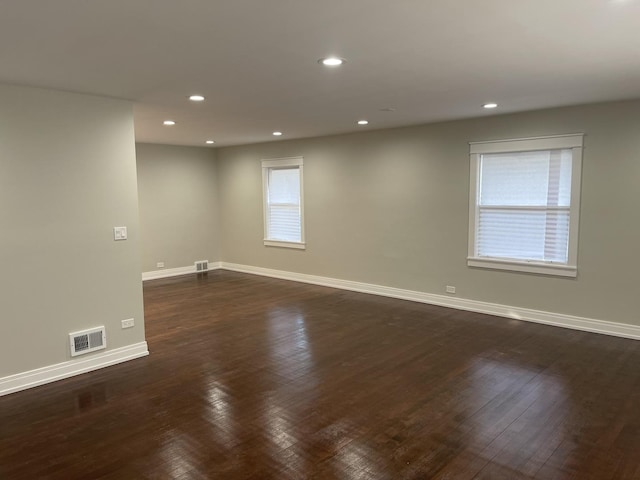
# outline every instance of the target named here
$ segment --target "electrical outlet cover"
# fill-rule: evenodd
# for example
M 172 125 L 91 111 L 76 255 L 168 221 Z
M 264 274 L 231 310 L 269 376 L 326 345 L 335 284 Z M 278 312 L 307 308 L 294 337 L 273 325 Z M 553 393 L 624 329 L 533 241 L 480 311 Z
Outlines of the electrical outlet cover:
M 130 328 L 134 327 L 135 323 L 133 318 L 129 319 L 126 319 L 121 321 L 122 330 L 123 329 Z

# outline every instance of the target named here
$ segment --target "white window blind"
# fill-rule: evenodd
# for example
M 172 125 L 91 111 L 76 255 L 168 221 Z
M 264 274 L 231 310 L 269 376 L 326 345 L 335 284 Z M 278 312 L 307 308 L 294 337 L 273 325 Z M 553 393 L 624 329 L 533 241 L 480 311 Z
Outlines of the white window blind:
M 568 250 L 570 215 L 572 149 L 559 150 L 487 154 L 481 155 L 477 235 L 477 255 L 481 257 L 509 258 L 566 264 L 568 260 Z
M 267 238 L 274 240 L 301 242 L 300 199 L 300 180 L 298 168 L 287 168 L 285 169 L 269 169 L 268 193 Z
M 470 243 L 468 265 L 475 266 L 571 276 L 575 276 L 577 271 L 577 242 L 582 135 L 480 143 L 472 146 L 471 158 L 472 164 L 470 218 Z
M 303 248 L 302 181 L 302 159 L 290 159 L 268 160 L 263 161 L 263 171 L 265 200 L 265 245 L 276 246 L 285 246 L 297 248 Z

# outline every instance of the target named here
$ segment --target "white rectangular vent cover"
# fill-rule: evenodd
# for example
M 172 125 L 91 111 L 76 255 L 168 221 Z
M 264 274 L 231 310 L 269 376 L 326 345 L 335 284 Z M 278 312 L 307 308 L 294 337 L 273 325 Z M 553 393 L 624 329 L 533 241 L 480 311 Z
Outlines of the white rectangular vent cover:
M 196 271 L 197 273 L 204 272 L 208 271 L 208 260 L 205 260 L 201 261 L 196 261 L 195 263 Z
M 103 326 L 82 331 L 74 332 L 69 334 L 71 355 L 72 357 L 83 354 L 106 348 L 106 338 L 105 327 Z

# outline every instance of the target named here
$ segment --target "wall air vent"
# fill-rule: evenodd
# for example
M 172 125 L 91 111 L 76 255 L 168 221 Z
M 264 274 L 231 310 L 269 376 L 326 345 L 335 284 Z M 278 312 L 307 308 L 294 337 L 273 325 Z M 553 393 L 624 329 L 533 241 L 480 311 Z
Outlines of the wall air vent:
M 106 336 L 105 327 L 103 326 L 82 331 L 74 332 L 69 334 L 71 355 L 72 357 L 83 354 L 106 348 Z
M 207 272 L 208 270 L 208 260 L 205 260 L 201 261 L 196 261 L 195 264 L 196 269 L 196 273 Z

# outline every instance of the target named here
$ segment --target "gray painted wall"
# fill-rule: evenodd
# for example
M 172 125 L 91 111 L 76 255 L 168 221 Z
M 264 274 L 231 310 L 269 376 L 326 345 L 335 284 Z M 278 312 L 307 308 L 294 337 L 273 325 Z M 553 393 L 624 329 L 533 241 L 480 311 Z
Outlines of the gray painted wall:
M 189 266 L 199 260 L 219 261 L 218 238 L 217 171 L 214 150 L 206 148 L 170 146 L 147 144 L 136 144 L 141 235 L 142 243 L 142 270 L 146 272 L 158 270 L 157 263 L 163 261 L 165 269 Z
M 2 267 L 0 274 L 0 377 L 70 360 L 67 333 L 100 325 L 106 325 L 108 349 L 112 349 L 144 341 L 143 303 L 140 275 L 138 215 L 132 104 L 123 101 L 31 88 L 0 85 L 0 251 Z M 129 240 L 117 242 L 113 240 L 113 226 L 128 226 Z M 121 331 L 120 320 L 135 317 L 136 327 Z
M 598 319 L 640 325 L 637 295 L 638 290 L 636 249 L 640 243 L 640 101 L 573 107 L 346 135 L 217 149 L 221 244 L 221 260 L 228 262 L 376 284 L 444 295 L 445 285 L 457 286 L 457 297 Z M 584 132 L 585 136 L 578 272 L 576 279 L 469 268 L 466 264 L 468 233 L 469 142 Z M 306 251 L 263 246 L 261 159 L 304 156 Z

